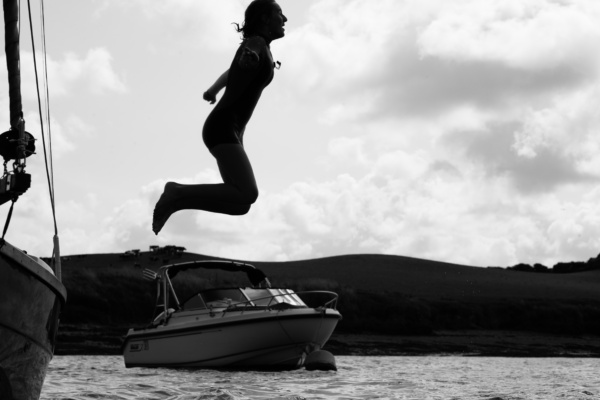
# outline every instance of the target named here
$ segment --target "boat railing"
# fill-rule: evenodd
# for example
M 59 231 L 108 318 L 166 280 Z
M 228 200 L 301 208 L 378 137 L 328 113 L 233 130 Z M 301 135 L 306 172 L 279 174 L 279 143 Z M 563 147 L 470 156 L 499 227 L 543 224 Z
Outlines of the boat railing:
M 338 294 L 334 292 L 328 291 L 320 291 L 315 290 L 311 291 L 306 291 L 296 292 L 304 303 L 311 308 L 327 308 L 336 310 L 337 308 Z

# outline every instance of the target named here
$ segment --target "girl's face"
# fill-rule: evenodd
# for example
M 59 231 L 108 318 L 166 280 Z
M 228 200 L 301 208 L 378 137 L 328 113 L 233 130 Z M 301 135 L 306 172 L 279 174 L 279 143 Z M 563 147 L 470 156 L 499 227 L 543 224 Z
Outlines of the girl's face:
M 281 8 L 276 2 L 273 6 L 271 13 L 268 19 L 268 28 L 271 35 L 271 39 L 273 40 L 281 38 L 285 35 L 285 31 L 284 26 L 287 19 L 283 13 Z

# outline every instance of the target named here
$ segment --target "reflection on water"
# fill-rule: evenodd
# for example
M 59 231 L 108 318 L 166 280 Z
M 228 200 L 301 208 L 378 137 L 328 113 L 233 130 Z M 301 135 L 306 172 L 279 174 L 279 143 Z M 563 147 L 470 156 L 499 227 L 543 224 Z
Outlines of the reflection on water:
M 42 393 L 42 400 L 76 400 L 103 399 L 112 400 L 149 399 L 182 400 L 303 399 L 344 399 L 487 400 L 550 400 L 554 399 L 589 400 L 600 399 L 600 359 L 496 358 L 440 357 L 366 357 L 348 356 L 336 357 L 338 372 L 328 372 L 300 370 L 281 372 L 191 370 L 136 368 L 126 369 L 120 356 L 56 356 L 51 362 Z

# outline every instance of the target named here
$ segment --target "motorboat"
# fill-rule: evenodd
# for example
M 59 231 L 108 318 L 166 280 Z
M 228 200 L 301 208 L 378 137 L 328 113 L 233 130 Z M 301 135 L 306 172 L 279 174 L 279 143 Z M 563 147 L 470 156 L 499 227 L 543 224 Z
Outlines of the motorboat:
M 52 172 L 47 169 L 51 157 L 43 140 L 51 207 L 54 218 L 54 250 L 50 266 L 40 258 L 30 254 L 10 243 L 6 238 L 16 202 L 31 186 L 31 175 L 26 172 L 26 158 L 33 154 L 35 148 L 33 136 L 26 131 L 21 96 L 19 29 L 19 0 L 3 0 L 5 35 L 5 45 L 10 113 L 10 130 L 0 135 L 0 154 L 4 159 L 4 172 L 0 177 L 0 204 L 11 203 L 0 240 L 0 400 L 37 400 L 40 395 L 49 362 L 53 358 L 60 313 L 65 304 L 67 295 L 65 287 L 61 282 L 60 255 L 54 205 L 54 192 Z M 39 227 L 29 233 L 38 238 L 45 234 L 52 237 L 52 232 Z M 40 121 L 43 139 L 43 126 L 49 126 L 49 117 L 47 125 Z M 10 160 L 14 160 L 11 170 L 6 166 Z M 14 219 L 12 226 L 22 229 Z
M 144 276 L 157 282 L 157 305 L 155 315 L 149 325 L 138 329 L 129 329 L 125 337 L 122 350 L 126 367 L 185 367 L 253 369 L 294 369 L 302 367 L 308 355 L 322 350 L 342 316 L 336 308 L 338 296 L 335 292 L 321 291 L 296 292 L 285 288 L 272 288 L 269 280 L 263 272 L 250 264 L 219 260 L 204 260 L 187 262 L 163 266 L 156 272 L 145 269 Z M 211 288 L 192 292 L 191 296 L 183 301 L 179 300 L 172 281 L 181 271 L 193 269 L 215 269 L 233 272 L 245 272 L 251 283 L 251 287 Z

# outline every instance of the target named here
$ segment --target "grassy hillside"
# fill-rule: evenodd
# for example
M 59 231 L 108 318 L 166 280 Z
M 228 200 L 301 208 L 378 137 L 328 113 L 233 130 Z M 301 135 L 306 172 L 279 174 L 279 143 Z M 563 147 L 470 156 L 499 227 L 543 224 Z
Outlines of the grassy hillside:
M 390 291 L 426 299 L 449 299 L 467 301 L 540 299 L 547 300 L 600 300 L 600 271 L 589 271 L 571 274 L 534 274 L 496 268 L 480 268 L 399 256 L 379 255 L 351 255 L 304 261 L 283 263 L 253 263 L 274 278 L 298 280 L 310 278 L 325 279 L 366 291 Z
M 352 334 L 432 335 L 441 331 L 477 330 L 482 331 L 521 331 L 576 335 L 600 335 L 600 270 L 567 274 L 536 274 L 511 270 L 472 267 L 398 256 L 374 255 L 352 255 L 283 263 L 249 262 L 266 272 L 275 287 L 290 287 L 296 290 L 332 290 L 340 294 L 338 307 L 344 317 L 336 332 Z M 117 349 L 127 327 L 146 324 L 152 316 L 155 292 L 154 284 L 141 279 L 143 268 L 157 269 L 164 264 L 209 258 L 189 253 L 167 256 L 143 251 L 136 256 L 109 254 L 70 256 L 63 258 L 63 279 L 68 291 L 68 303 L 62 317 L 57 352 L 61 354 L 81 351 L 92 352 L 89 348 Z M 245 275 L 214 271 L 197 271 L 178 278 L 189 293 L 195 287 L 247 285 Z

